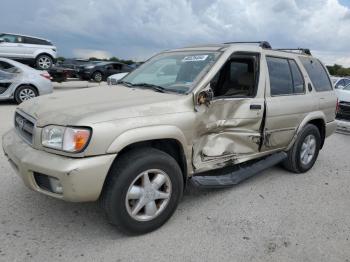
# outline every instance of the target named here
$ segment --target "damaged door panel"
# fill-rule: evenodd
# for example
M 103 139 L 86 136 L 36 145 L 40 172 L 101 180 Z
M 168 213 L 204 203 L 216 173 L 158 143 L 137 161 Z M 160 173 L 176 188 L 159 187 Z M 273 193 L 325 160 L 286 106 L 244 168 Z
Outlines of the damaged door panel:
M 0 94 L 3 94 L 11 85 L 14 82 L 17 75 L 17 74 L 5 72 L 5 71 L 0 70 Z
M 197 171 L 218 168 L 235 163 L 238 159 L 258 153 L 260 149 L 262 141 L 262 134 L 261 130 L 265 106 L 263 93 L 256 91 L 259 84 L 259 56 L 254 54 L 245 54 L 243 55 L 235 55 L 228 60 L 210 83 L 210 87 L 214 96 L 211 102 L 198 108 L 198 120 L 196 129 L 198 132 L 193 147 L 193 165 Z M 262 90 L 264 87 L 264 80 L 260 78 Z
M 296 133 L 297 128 L 308 113 L 309 112 L 317 110 L 317 101 L 313 94 L 306 91 L 306 84 L 300 68 L 301 68 L 294 59 L 266 56 L 267 67 L 269 72 L 269 88 L 267 89 L 266 104 L 266 117 L 264 135 L 264 142 L 261 150 L 267 151 L 287 147 L 292 140 Z

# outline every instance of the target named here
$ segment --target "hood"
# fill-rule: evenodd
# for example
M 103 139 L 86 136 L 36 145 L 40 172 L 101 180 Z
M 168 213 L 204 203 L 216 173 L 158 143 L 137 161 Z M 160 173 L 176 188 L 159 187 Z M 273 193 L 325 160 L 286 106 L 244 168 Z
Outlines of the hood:
M 350 90 L 336 89 L 336 93 L 339 101 L 348 102 L 350 102 Z
M 125 87 L 120 85 L 111 87 L 99 87 L 62 92 L 35 98 L 20 104 L 19 109 L 24 112 L 37 119 L 37 126 L 41 127 L 49 124 L 66 125 L 85 125 L 119 119 L 155 115 L 183 112 L 190 110 L 191 107 L 184 105 L 190 101 L 189 96 L 174 94 L 156 92 L 152 90 Z

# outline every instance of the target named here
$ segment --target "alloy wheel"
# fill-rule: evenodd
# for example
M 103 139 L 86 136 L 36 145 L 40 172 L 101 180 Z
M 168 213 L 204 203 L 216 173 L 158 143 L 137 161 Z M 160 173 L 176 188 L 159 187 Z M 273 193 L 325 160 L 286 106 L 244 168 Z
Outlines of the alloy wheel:
M 171 197 L 172 190 L 172 186 L 171 181 L 169 177 L 164 171 L 156 169 L 153 169 L 140 173 L 134 180 L 131 184 L 127 192 L 126 197 L 125 203 L 128 214 L 134 219 L 140 221 L 148 221 L 153 219 L 163 212 L 168 204 Z
M 36 96 L 35 92 L 31 89 L 27 88 L 23 89 L 22 89 L 19 94 L 19 97 L 21 101 L 25 101 L 30 99 L 36 97 Z
M 300 159 L 303 165 L 308 165 L 312 160 L 315 154 L 316 150 L 316 139 L 314 135 L 310 134 L 311 135 L 306 136 L 302 144 L 301 150 L 300 153 Z
M 38 60 L 38 64 L 40 68 L 44 69 L 48 69 L 50 68 L 52 63 L 50 58 L 46 56 L 41 56 Z

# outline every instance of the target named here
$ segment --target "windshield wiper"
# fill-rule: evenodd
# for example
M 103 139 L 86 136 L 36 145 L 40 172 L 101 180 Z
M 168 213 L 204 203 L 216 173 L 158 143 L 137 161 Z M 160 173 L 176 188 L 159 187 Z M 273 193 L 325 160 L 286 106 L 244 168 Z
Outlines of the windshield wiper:
M 142 87 L 149 88 L 158 92 L 164 93 L 168 90 L 160 86 L 152 84 L 144 83 L 135 83 L 137 84 L 132 84 L 132 86 L 137 86 Z

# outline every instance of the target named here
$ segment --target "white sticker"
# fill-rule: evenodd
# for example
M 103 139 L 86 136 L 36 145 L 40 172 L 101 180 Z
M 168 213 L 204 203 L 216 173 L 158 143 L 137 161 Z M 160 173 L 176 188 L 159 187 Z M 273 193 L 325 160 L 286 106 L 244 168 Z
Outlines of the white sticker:
M 205 61 L 207 59 L 208 55 L 196 55 L 194 56 L 188 56 L 184 57 L 182 61 L 185 62 L 201 61 Z

